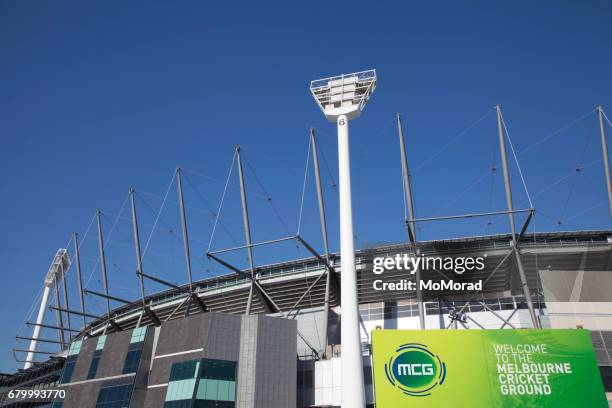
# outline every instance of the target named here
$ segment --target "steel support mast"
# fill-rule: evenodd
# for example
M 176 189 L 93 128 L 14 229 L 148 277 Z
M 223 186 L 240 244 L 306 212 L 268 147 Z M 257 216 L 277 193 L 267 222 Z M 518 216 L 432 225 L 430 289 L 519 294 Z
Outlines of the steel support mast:
M 410 242 L 413 248 L 414 255 L 418 256 L 417 240 L 415 223 L 413 199 L 411 185 L 411 177 L 408 164 L 406 150 L 404 134 L 400 114 L 397 112 L 397 122 L 402 168 L 403 189 L 405 197 L 405 201 L 407 209 L 407 216 L 406 225 Z M 425 313 L 420 286 L 421 276 L 420 266 L 415 268 L 416 293 L 419 317 L 420 329 L 425 329 Z
M 539 321 L 536 315 L 531 296 L 525 272 L 520 254 L 519 243 L 517 239 L 514 215 L 513 203 L 508 164 L 505 141 L 505 137 L 502 114 L 500 105 L 496 106 L 498 133 L 501 158 L 504 177 L 505 193 L 506 197 L 509 221 L 511 229 L 513 250 L 521 284 L 523 293 L 525 297 L 532 323 L 534 328 L 540 328 Z
M 135 251 L 137 270 L 137 274 L 139 278 L 140 289 L 143 311 L 146 306 L 145 299 L 144 278 L 142 275 L 142 259 L 140 243 L 138 224 L 137 218 L 135 196 L 135 188 L 130 188 L 129 192 L 130 198 L 132 219 L 133 235 Z
M 322 236 L 324 248 L 324 253 L 326 261 L 326 279 L 324 303 L 324 315 L 325 341 L 324 345 L 325 349 L 323 354 L 327 358 L 327 349 L 329 342 L 329 327 L 330 295 L 332 274 L 333 272 L 329 266 L 330 262 L 328 242 L 328 237 L 326 223 L 326 218 L 323 194 L 318 156 L 318 152 L 315 129 L 311 127 L 310 134 L 310 140 L 313 151 L 313 160 L 318 202 L 320 220 Z
M 599 120 L 601 140 L 601 143 L 603 159 L 607 190 L 609 202 L 609 210 L 612 217 L 612 186 L 610 165 L 609 161 L 607 141 L 605 129 L 604 116 L 603 106 L 598 106 L 597 108 Z
M 248 258 L 249 266 L 251 277 L 251 282 L 247 304 L 245 312 L 247 315 L 251 314 L 252 304 L 255 287 L 256 277 L 254 273 L 254 266 L 251 233 L 247 202 L 246 191 L 241 154 L 241 148 L 238 144 L 236 148 L 237 161 L 239 177 L 240 190 L 241 196 L 242 214 L 244 229 Z
M 193 301 L 202 311 L 206 311 L 205 305 L 194 291 L 193 288 L 193 281 L 189 242 L 184 198 L 182 182 L 182 169 L 178 166 L 176 170 L 177 182 L 177 187 L 178 191 L 180 212 L 182 231 L 183 244 L 185 257 L 186 267 L 188 273 L 189 285 L 189 302 Z M 189 313 L 190 309 L 190 303 L 188 303 L 185 311 L 186 317 Z M 144 276 L 140 271 L 139 276 Z

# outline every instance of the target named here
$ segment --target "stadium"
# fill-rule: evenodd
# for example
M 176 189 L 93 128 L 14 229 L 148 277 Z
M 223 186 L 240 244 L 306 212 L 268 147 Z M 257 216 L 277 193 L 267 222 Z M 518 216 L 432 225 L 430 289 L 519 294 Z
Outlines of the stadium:
M 325 199 L 321 191 L 316 135 L 311 130 L 310 150 L 316 185 L 321 244 L 315 244 L 298 234 L 262 242 L 252 242 L 240 146 L 234 156 L 240 184 L 245 245 L 206 252 L 207 258 L 225 269 L 226 274 L 204 279 L 193 279 L 188 231 L 182 187 L 183 170 L 178 167 L 173 177 L 178 186 L 183 243 L 188 275 L 187 283 L 176 284 L 143 269 L 137 207 L 130 189 L 133 240 L 140 297 L 126 300 L 109 294 L 104 237 L 97 212 L 99 255 L 104 293 L 83 288 L 77 235 L 72 239 L 74 246 L 58 249 L 44 280 L 44 289 L 35 321 L 28 321 L 29 335 L 18 334 L 15 355 L 25 368 L 0 376 L 0 407 L 211 407 L 304 408 L 359 407 L 360 388 L 367 408 L 375 405 L 372 337 L 381 332 L 397 330 L 458 331 L 542 329 L 588 330 L 607 397 L 612 400 L 612 291 L 612 230 L 528 232 L 535 208 L 513 209 L 506 153 L 506 138 L 501 109 L 497 107 L 501 158 L 506 181 L 507 210 L 495 212 L 466 214 L 417 219 L 413 214 L 411 184 L 401 120 L 397 115 L 406 215 L 407 242 L 353 249 L 352 222 L 342 217 L 342 251 L 329 251 Z M 360 114 L 377 84 L 374 70 L 313 81 L 310 90 L 325 116 L 338 125 L 340 138 L 344 124 Z M 481 268 L 452 276 L 462 290 L 377 290 L 376 279 L 392 282 L 447 281 L 447 272 L 438 268 L 418 269 L 415 273 L 392 267 L 381 275 L 373 271 L 376 258 L 408 255 L 456 259 L 485 259 Z M 510 220 L 509 233 L 419 241 L 417 224 L 448 219 L 467 219 L 501 216 Z M 253 250 L 282 242 L 302 247 L 309 256 L 281 262 L 258 265 L 253 262 Z M 605 131 L 607 119 L 602 108 L 597 108 L 612 211 L 612 197 Z M 91 314 L 84 305 L 84 294 L 104 299 L 106 314 Z M 78 292 L 70 307 L 66 279 L 69 269 L 78 279 Z M 247 251 L 248 267 L 235 266 L 225 255 L 238 251 Z M 50 389 L 64 391 L 63 395 L 33 400 L 33 395 Z M 347 401 L 347 378 L 353 381 L 357 403 Z M 167 289 L 153 293 L 145 293 L 144 282 L 153 282 Z M 350 177 L 341 167 L 340 188 L 349 180 L 348 195 L 350 202 Z M 475 281 L 482 282 L 482 291 L 463 290 Z M 8 395 L 16 389 L 33 391 L 28 395 Z M 341 191 L 341 214 L 348 210 Z M 521 224 L 515 225 L 515 215 L 524 215 Z M 40 344 L 58 346 L 53 353 Z

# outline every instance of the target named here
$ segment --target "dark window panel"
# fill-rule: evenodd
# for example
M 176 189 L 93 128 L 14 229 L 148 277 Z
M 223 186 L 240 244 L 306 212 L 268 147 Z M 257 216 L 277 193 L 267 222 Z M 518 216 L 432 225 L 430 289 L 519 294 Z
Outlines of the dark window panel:
M 132 350 L 127 353 L 125 361 L 123 370 L 123 374 L 133 373 L 137 371 L 141 355 L 142 350 Z
M 128 408 L 129 402 L 131 396 L 132 386 L 131 384 L 117 386 L 107 387 L 100 389 L 97 400 L 96 404 L 96 408 Z
M 187 379 L 191 379 L 196 377 L 195 371 L 197 366 L 198 360 L 194 360 L 192 361 L 187 361 L 175 363 L 172 366 L 169 381 L 178 381 Z

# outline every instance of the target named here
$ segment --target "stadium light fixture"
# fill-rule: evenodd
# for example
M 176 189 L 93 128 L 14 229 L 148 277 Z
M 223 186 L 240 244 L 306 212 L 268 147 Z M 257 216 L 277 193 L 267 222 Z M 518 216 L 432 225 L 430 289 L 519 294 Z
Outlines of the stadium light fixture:
M 327 118 L 331 122 L 335 122 L 342 116 L 346 116 L 346 119 L 352 119 L 356 118 L 360 115 L 376 86 L 377 78 L 375 69 L 351 74 L 338 76 L 311 81 L 310 90 L 317 103 Z
M 360 115 L 376 86 L 377 78 L 375 69 L 360 72 L 311 81 L 310 90 L 315 100 L 329 121 L 337 123 L 338 135 L 340 224 L 341 252 L 341 294 L 342 386 L 341 407 L 346 408 L 365 408 L 365 394 L 362 359 L 357 292 L 357 284 L 353 230 L 348 121 L 356 118 Z
M 24 366 L 24 369 L 31 367 L 34 360 L 40 335 L 42 325 L 45 315 L 46 308 L 50 294 L 53 289 L 56 291 L 56 304 L 57 302 L 57 292 L 58 288 L 57 284 L 58 280 L 65 279 L 65 275 L 70 265 L 71 261 L 66 249 L 58 249 L 45 278 L 43 293 L 38 313 L 36 323 L 34 326 L 33 333 Z M 63 339 L 60 339 L 61 346 L 64 347 Z M 60 329 L 61 336 L 64 335 Z

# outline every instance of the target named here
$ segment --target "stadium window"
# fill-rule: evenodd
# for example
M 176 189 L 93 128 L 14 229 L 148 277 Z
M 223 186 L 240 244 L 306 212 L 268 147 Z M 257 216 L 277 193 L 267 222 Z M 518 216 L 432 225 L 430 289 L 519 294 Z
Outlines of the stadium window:
M 236 394 L 236 362 L 220 360 L 204 359 L 202 362 L 202 367 L 196 395 L 196 402 L 194 406 L 199 407 L 234 407 Z
M 128 348 L 128 352 L 124 363 L 123 374 L 134 373 L 137 371 L 142 353 L 143 343 L 142 341 L 139 342 L 131 343 Z
M 200 378 L 214 379 L 218 380 L 235 381 L 236 379 L 236 362 L 229 361 L 208 359 L 203 359 L 203 366 Z
M 95 378 L 102 352 L 102 350 L 96 350 L 94 353 L 89 369 L 87 379 L 91 379 Z
M 132 333 L 132 335 L 130 343 L 136 343 L 143 342 L 146 334 L 147 326 L 142 326 L 144 327 L 139 327 L 134 329 Z
M 76 363 L 77 357 L 75 356 L 69 356 L 67 359 L 63 369 L 62 375 L 60 379 L 60 383 L 62 384 L 70 382 Z
M 96 346 L 96 350 L 102 350 L 104 347 L 107 337 L 106 335 L 101 335 L 103 336 L 98 337 L 97 345 Z
M 174 363 L 171 368 L 170 376 L 166 393 L 164 408 L 173 408 L 192 407 L 194 392 L 196 387 L 198 374 L 200 367 L 200 360 L 193 360 L 191 361 L 185 361 Z
M 140 360 L 142 349 L 138 348 L 139 349 L 129 350 L 126 356 L 123 369 L 123 374 L 134 373 L 137 371 Z
M 194 378 L 196 377 L 196 370 L 198 366 L 198 360 L 194 360 L 192 361 L 186 361 L 173 364 L 171 370 L 169 381 L 177 381 Z
M 82 343 L 84 341 L 80 340 L 72 343 L 71 344 L 69 348 L 68 355 L 69 356 L 78 355 L 81 349 Z
M 126 385 L 113 386 L 101 388 L 99 392 L 98 397 L 96 404 L 96 408 L 117 408 L 128 407 L 131 395 L 132 387 L 131 383 Z

